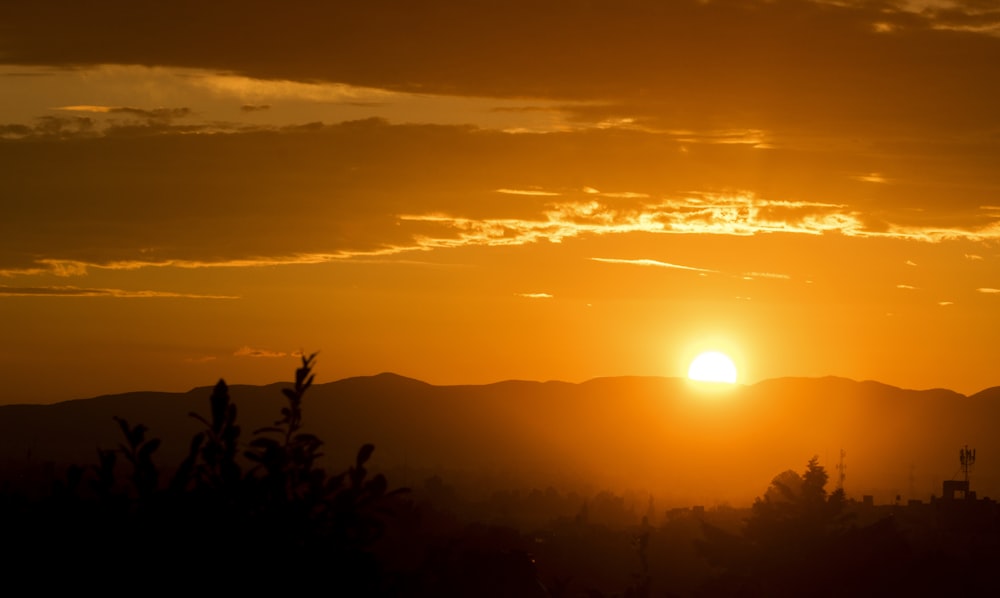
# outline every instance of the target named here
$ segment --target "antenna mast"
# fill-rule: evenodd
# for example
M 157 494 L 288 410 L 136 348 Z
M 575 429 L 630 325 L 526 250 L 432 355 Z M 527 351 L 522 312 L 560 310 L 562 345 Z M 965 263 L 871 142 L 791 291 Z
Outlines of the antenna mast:
M 844 482 L 846 478 L 846 463 L 845 465 L 846 452 L 844 449 L 840 449 L 840 457 L 839 462 L 837 466 L 838 474 L 838 478 L 837 489 L 843 490 L 844 486 Z
M 965 483 L 969 483 L 969 475 L 974 466 L 976 457 L 976 453 L 975 449 L 969 449 L 967 445 L 962 449 L 960 449 L 960 461 Z

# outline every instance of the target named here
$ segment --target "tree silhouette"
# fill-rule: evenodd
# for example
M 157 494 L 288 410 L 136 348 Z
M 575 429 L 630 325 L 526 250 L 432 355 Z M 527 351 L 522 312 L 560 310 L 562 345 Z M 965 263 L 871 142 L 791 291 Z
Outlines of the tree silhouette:
M 715 579 L 711 592 L 716 595 L 771 596 L 832 596 L 869 595 L 868 590 L 885 591 L 877 582 L 891 575 L 900 555 L 905 552 L 905 542 L 889 521 L 861 528 L 856 527 L 846 509 L 847 502 L 841 489 L 827 494 L 825 487 L 829 476 L 814 456 L 802 474 L 789 470 L 775 476 L 764 495 L 755 500 L 741 534 L 733 534 L 706 524 L 703 528 L 705 538 L 698 545 L 707 560 L 723 572 Z
M 745 531 L 746 538 L 755 545 L 766 550 L 800 554 L 803 550 L 808 551 L 822 539 L 843 530 L 846 521 L 842 518 L 844 503 L 843 491 L 839 490 L 828 496 L 825 487 L 829 476 L 819 463 L 817 457 L 812 457 L 802 476 L 790 470 L 776 476 L 765 494 L 754 501 Z

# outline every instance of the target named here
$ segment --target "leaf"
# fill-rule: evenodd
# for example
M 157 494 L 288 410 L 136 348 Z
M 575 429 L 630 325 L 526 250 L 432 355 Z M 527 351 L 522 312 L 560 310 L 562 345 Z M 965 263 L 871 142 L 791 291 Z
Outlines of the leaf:
M 410 493 L 411 489 L 407 487 L 400 487 L 389 492 L 385 495 L 387 498 Z
M 212 414 L 213 429 L 218 430 L 223 423 L 227 407 L 230 402 L 227 385 L 221 378 L 214 388 L 210 399 L 210 403 Z
M 362 466 L 357 466 L 359 467 L 351 468 L 350 474 L 353 486 L 359 487 L 367 475 L 367 470 Z
M 142 446 L 139 451 L 139 455 L 140 459 L 144 459 L 148 460 L 151 454 L 157 450 L 160 445 L 160 439 L 154 438 L 149 441 Z
M 299 433 L 294 438 L 295 443 L 306 443 L 314 445 L 317 447 L 322 445 L 322 441 L 316 436 L 312 434 L 308 433 Z
M 189 412 L 189 416 L 203 423 L 206 427 L 211 428 L 211 424 L 202 416 L 194 412 Z
M 126 439 L 130 439 L 131 435 L 131 431 L 127 421 L 124 419 L 114 415 L 113 419 L 118 423 L 121 430 Z
M 358 453 L 356 462 L 359 469 L 365 463 L 369 460 L 375 448 L 373 444 L 366 444 L 361 447 Z
M 379 497 L 383 495 L 387 488 L 387 481 L 383 474 L 378 474 L 364 485 L 364 489 L 375 497 Z
M 347 475 L 347 472 L 343 472 L 329 478 L 326 483 L 326 487 L 327 491 L 332 492 L 340 489 L 343 485 L 344 480 Z
M 256 447 L 267 448 L 279 448 L 280 444 L 275 440 L 271 438 L 261 437 L 263 438 L 256 438 L 250 442 L 250 446 Z

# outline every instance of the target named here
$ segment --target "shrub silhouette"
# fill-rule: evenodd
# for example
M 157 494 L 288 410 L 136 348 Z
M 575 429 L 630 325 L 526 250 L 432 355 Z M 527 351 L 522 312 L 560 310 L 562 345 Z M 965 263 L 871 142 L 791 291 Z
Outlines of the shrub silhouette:
M 147 437 L 148 427 L 115 417 L 125 439 L 117 448 L 98 450 L 98 465 L 69 468 L 65 481 L 55 485 L 50 496 L 37 501 L 3 495 L 3 540 L 18 550 L 9 567 L 55 566 L 91 576 L 114 565 L 117 579 L 137 583 L 168 579 L 195 566 L 212 580 L 230 589 L 285 588 L 290 581 L 333 580 L 352 595 L 376 595 L 387 583 L 372 552 L 395 500 L 407 489 L 390 490 L 383 475 L 369 476 L 365 466 L 375 449 L 369 444 L 360 447 L 353 466 L 331 475 L 317 464 L 323 442 L 303 429 L 302 401 L 313 381 L 314 354 L 303 357 L 292 388 L 283 390 L 287 403 L 274 425 L 254 431 L 247 447 L 241 448 L 236 406 L 231 400 L 226 383 L 220 379 L 209 399 L 210 415 L 189 414 L 205 426 L 190 440 L 189 451 L 167 482 L 153 459 L 161 440 Z M 122 460 L 129 469 L 123 477 L 115 467 Z

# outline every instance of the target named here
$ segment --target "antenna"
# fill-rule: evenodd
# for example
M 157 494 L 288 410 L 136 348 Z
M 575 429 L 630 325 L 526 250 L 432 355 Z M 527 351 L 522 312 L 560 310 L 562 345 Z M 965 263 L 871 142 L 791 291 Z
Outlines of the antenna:
M 976 457 L 976 453 L 975 449 L 969 449 L 966 444 L 965 447 L 960 450 L 960 461 L 965 483 L 969 481 L 969 475 L 974 466 Z
M 846 463 L 845 465 L 846 452 L 844 449 L 840 449 L 840 458 L 839 462 L 837 466 L 838 474 L 838 478 L 837 489 L 843 490 L 844 486 L 844 482 L 846 478 Z

